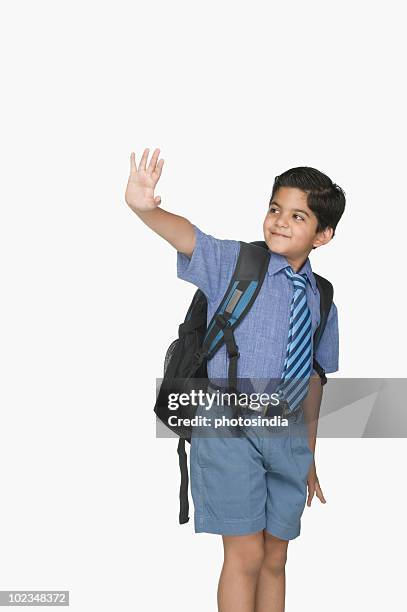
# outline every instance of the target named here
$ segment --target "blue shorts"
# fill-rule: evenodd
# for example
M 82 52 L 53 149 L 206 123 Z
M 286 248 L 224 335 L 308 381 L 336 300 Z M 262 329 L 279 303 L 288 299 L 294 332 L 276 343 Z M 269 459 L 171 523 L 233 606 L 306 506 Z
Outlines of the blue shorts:
M 308 445 L 307 430 L 302 412 L 289 416 L 288 425 L 266 426 L 254 423 L 259 415 L 251 410 L 250 425 L 243 425 L 241 437 L 227 435 L 227 429 L 223 428 L 220 434 L 201 426 L 193 427 L 190 452 L 190 468 L 191 492 L 195 508 L 194 517 L 195 531 L 225 535 L 246 535 L 265 529 L 273 535 L 286 540 L 293 539 L 300 535 L 301 517 L 305 507 L 307 495 L 307 477 L 314 456 Z M 209 410 L 199 406 L 197 414 L 212 417 L 231 416 L 224 407 L 215 405 Z

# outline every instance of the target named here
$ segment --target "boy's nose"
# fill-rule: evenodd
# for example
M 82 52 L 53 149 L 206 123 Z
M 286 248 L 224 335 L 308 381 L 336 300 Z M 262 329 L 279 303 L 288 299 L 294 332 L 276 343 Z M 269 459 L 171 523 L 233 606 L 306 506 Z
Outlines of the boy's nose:
M 288 220 L 284 218 L 280 217 L 278 218 L 280 219 L 276 220 L 276 226 L 279 227 L 288 227 Z

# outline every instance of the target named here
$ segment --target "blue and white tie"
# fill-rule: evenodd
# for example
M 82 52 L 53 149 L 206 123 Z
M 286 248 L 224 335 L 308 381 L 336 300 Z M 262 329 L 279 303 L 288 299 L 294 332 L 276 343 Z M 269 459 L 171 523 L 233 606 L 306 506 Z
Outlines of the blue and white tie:
M 308 393 L 309 381 L 312 369 L 312 324 L 311 313 L 307 303 L 306 292 L 306 275 L 294 273 L 291 267 L 285 267 L 285 272 L 294 285 L 294 293 L 291 304 L 287 349 L 282 376 L 283 381 L 280 390 L 280 398 L 286 401 L 288 405 L 285 410 L 285 414 L 293 412 L 303 400 Z

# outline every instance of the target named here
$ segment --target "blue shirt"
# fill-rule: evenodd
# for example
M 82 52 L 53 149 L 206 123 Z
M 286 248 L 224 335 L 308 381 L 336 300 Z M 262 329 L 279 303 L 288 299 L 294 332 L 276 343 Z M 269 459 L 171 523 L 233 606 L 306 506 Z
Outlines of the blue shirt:
M 284 256 L 270 251 L 270 258 L 266 276 L 255 301 L 247 314 L 235 329 L 234 334 L 240 353 L 238 361 L 238 377 L 254 379 L 281 379 L 287 346 L 290 310 L 294 289 L 293 284 L 284 271 L 289 264 Z M 191 258 L 177 251 L 177 277 L 193 284 L 203 291 L 207 299 L 208 306 L 207 321 L 209 323 L 228 287 L 236 264 L 240 246 L 239 241 L 219 239 L 204 233 L 194 225 L 196 245 Z M 338 371 L 339 340 L 338 327 L 338 317 L 336 305 L 332 303 L 326 326 L 315 355 L 318 362 L 327 373 Z M 314 333 L 320 321 L 320 296 L 308 257 L 298 273 L 305 273 L 307 278 L 306 296 L 312 319 L 312 328 Z M 209 378 L 227 379 L 229 360 L 226 348 L 224 344 L 207 363 Z

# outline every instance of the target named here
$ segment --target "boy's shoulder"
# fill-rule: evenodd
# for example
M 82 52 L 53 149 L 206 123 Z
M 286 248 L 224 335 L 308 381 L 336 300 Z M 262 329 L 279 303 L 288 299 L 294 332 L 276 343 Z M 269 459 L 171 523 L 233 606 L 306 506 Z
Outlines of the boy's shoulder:
M 194 249 L 190 258 L 184 254 L 177 252 L 177 277 L 192 283 L 204 292 L 208 300 L 213 301 L 218 301 L 226 290 L 229 279 L 233 273 L 237 262 L 240 249 L 240 241 L 236 240 L 218 238 L 201 230 L 197 225 L 192 224 L 195 232 L 196 241 Z
M 203 231 L 197 226 L 193 224 L 196 240 L 195 247 L 191 259 L 201 260 L 208 268 L 219 269 L 219 268 L 228 269 L 232 268 L 236 264 L 240 249 L 241 241 L 233 239 L 222 238 L 216 237 Z
M 233 239 L 216 237 L 209 233 L 205 232 L 196 225 L 192 224 L 194 229 L 197 243 L 202 243 L 203 246 L 212 247 L 218 246 L 219 248 L 230 249 L 238 249 L 241 241 Z

